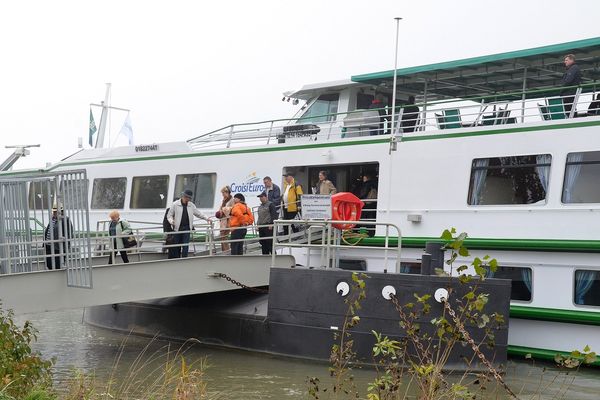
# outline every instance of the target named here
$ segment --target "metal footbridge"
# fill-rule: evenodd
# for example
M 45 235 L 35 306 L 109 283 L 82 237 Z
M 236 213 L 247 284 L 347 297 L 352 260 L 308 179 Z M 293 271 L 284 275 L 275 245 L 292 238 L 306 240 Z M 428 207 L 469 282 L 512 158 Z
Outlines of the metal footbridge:
M 90 230 L 88 203 L 88 179 L 84 170 L 53 173 L 35 173 L 0 179 L 0 306 L 20 314 L 154 299 L 248 288 L 254 288 L 269 285 L 270 267 L 295 267 L 297 256 L 307 257 L 302 266 L 334 268 L 339 260 L 341 234 L 333 228 L 331 221 L 274 221 L 272 237 L 258 238 L 256 226 L 248 227 L 248 236 L 242 240 L 245 255 L 233 256 L 228 253 L 231 241 L 210 223 L 196 224 L 190 234 L 190 258 L 167 259 L 168 248 L 175 246 L 166 244 L 161 224 L 130 220 L 132 231 L 116 238 L 108 236 L 108 221 L 98 221 L 95 231 Z M 361 221 L 361 224 L 385 225 L 386 243 L 382 248 L 381 268 L 399 271 L 400 241 L 393 247 L 387 242 L 391 227 L 400 239 L 399 229 L 391 224 Z M 126 251 L 130 262 L 124 263 L 114 250 L 115 239 L 120 240 L 132 236 L 136 238 L 137 244 Z M 260 239 L 273 239 L 275 251 L 272 255 L 261 255 Z M 277 237 L 277 231 L 287 224 L 289 234 Z M 292 234 L 291 226 L 303 224 L 303 230 Z M 369 247 L 353 246 L 353 251 L 364 251 Z

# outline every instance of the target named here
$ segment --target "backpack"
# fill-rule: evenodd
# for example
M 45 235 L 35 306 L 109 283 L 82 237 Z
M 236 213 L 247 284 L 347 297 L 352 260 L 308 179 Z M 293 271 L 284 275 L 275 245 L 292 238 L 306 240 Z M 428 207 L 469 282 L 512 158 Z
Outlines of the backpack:
M 245 210 L 241 220 L 242 225 L 246 226 L 248 225 L 252 225 L 254 222 L 254 218 L 252 213 L 248 211 L 250 210 L 249 209 L 247 205 L 245 205 Z

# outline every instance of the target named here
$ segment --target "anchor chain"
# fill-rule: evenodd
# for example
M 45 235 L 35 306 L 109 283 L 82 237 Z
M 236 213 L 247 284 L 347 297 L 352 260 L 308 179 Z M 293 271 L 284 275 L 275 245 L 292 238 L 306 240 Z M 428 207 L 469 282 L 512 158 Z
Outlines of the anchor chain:
M 244 284 L 232 278 L 226 274 L 222 273 L 216 273 L 215 276 L 220 278 L 224 278 L 225 279 L 231 283 L 239 287 L 256 293 L 265 294 L 269 293 L 268 289 L 263 289 L 251 287 Z
M 455 312 L 450 305 L 448 299 L 443 299 L 442 302 L 444 307 L 452 318 L 458 329 L 464 337 L 471 347 L 474 352 L 485 366 L 487 367 L 497 381 L 499 382 L 512 398 L 517 399 L 519 398 L 516 395 L 512 390 L 505 382 L 503 378 L 487 359 L 483 353 L 479 349 L 479 347 L 472 338 L 469 333 L 465 328 L 464 325 L 458 317 Z

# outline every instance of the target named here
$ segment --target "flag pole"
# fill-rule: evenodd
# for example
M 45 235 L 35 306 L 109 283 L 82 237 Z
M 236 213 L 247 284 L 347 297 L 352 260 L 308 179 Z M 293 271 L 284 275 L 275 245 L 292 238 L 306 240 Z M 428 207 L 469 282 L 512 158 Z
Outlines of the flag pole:
M 111 83 L 106 83 L 106 87 L 105 100 L 101 104 L 102 108 L 102 112 L 100 121 L 98 129 L 98 134 L 95 148 L 103 148 L 104 146 L 105 134 L 108 114 L 110 106 L 109 102 L 110 100 Z
M 395 17 L 394 19 L 396 22 L 395 51 L 394 66 L 393 84 L 392 103 L 391 126 L 391 131 L 390 152 L 395 151 L 397 146 L 396 129 L 396 100 L 397 92 L 397 67 L 398 51 L 399 29 L 399 23 L 402 18 L 400 17 Z

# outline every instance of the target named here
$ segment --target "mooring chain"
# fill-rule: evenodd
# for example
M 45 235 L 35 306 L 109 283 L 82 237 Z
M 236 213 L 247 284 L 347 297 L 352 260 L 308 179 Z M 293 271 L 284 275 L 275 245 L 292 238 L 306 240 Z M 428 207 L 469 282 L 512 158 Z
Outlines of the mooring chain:
M 479 347 L 472 338 L 450 305 L 448 299 L 443 299 L 442 302 L 444 307 L 452 318 L 458 329 L 470 345 L 472 349 L 481 361 L 488 369 L 492 373 L 494 377 L 514 399 L 519 399 L 516 395 L 512 390 L 505 382 L 503 378 L 487 359 L 484 354 L 480 351 Z
M 269 293 L 268 289 L 266 289 L 254 288 L 246 285 L 238 281 L 223 273 L 217 273 L 216 276 L 220 278 L 223 278 L 235 285 L 242 288 L 253 292 L 258 293 L 264 294 Z

